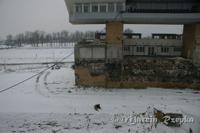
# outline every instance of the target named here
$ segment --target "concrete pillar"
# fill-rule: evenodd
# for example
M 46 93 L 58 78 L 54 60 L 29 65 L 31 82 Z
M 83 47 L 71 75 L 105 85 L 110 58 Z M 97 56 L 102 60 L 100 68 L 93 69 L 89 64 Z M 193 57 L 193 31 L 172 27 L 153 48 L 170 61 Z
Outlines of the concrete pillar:
M 186 24 L 184 25 L 183 36 L 183 57 L 196 60 L 197 58 L 199 61 L 200 57 L 200 29 L 200 23 L 196 24 Z
M 117 45 L 122 45 L 123 37 L 123 23 L 121 22 L 113 21 L 115 22 L 110 22 L 106 23 L 106 42 L 109 44 L 115 44 L 113 45 L 119 44 Z

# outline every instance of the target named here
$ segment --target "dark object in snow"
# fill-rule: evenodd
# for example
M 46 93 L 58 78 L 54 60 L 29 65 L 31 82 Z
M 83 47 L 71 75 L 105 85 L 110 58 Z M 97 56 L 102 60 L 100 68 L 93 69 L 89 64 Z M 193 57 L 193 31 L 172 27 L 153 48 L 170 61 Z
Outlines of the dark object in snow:
M 200 92 L 196 92 L 198 91 L 194 92 L 192 93 L 194 94 L 199 94 Z
M 57 133 L 61 130 L 60 129 L 58 130 L 52 130 L 52 133 Z
M 57 70 L 61 68 L 61 66 L 57 64 L 55 67 L 56 70 L 57 68 Z
M 95 104 L 94 107 L 95 111 L 99 111 L 101 108 L 100 104 Z
M 75 69 L 75 65 L 74 63 L 71 67 L 73 70 Z
M 57 64 L 53 66 L 52 67 L 51 69 L 53 70 L 56 69 L 57 70 L 61 68 L 61 65 Z
M 115 129 L 118 129 L 122 127 L 121 125 L 115 125 Z
M 80 127 L 74 127 L 74 129 L 78 130 L 82 128 Z
M 68 93 L 72 93 L 72 91 L 70 90 L 68 90 Z
M 96 122 L 92 124 L 99 126 L 103 124 L 102 123 L 98 123 Z
M 164 113 L 161 111 L 154 108 L 154 116 L 157 118 L 158 122 L 161 122 L 167 126 L 178 127 L 182 126 L 181 125 L 181 120 L 183 117 L 183 115 L 178 113 Z
M 192 129 L 190 127 L 189 129 L 189 133 L 193 133 Z
M 158 110 L 155 108 L 154 109 L 154 115 L 157 119 L 158 122 L 163 122 L 164 113 L 162 111 Z

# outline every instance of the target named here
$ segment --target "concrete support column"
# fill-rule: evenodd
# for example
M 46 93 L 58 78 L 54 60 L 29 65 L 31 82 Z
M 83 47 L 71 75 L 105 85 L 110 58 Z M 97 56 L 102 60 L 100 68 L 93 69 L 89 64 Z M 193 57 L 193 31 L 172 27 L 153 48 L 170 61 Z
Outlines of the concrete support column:
M 183 36 L 183 57 L 196 60 L 196 59 L 199 60 L 200 58 L 200 23 L 196 24 L 186 24 L 184 25 Z
M 121 22 L 113 21 L 115 22 L 110 22 L 106 23 L 106 41 L 108 44 L 112 44 L 116 45 L 114 44 L 122 45 L 123 37 L 123 23 Z

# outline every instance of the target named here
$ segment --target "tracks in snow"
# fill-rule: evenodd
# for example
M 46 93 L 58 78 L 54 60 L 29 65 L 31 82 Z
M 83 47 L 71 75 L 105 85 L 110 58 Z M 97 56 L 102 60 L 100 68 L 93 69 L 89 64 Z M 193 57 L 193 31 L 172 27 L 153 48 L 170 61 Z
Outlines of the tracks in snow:
M 35 89 L 39 94 L 46 97 L 50 97 L 52 93 L 52 92 L 49 87 L 48 84 L 48 76 L 52 73 L 50 69 L 49 71 L 44 72 L 37 76 L 36 80 Z
M 65 83 L 65 79 L 59 79 L 55 77 L 55 80 L 51 81 L 52 75 L 52 74 L 56 74 L 53 72 L 59 73 L 63 73 L 60 69 L 58 70 L 49 70 L 45 72 L 42 73 L 36 77 L 35 86 L 35 88 L 36 92 L 43 96 L 48 97 L 59 96 L 59 97 L 64 95 L 65 97 L 67 93 L 68 95 L 69 90 L 71 90 L 71 88 L 72 87 L 68 86 L 69 81 L 66 81 Z

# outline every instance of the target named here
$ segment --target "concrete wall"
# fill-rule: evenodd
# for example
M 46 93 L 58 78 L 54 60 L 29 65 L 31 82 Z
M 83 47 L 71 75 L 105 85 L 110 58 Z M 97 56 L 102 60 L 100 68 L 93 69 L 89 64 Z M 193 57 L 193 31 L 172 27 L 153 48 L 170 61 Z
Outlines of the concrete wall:
M 90 66 L 86 67 L 82 66 L 76 66 L 75 71 L 75 77 L 76 85 L 87 86 L 93 86 L 104 87 L 106 83 L 106 76 L 104 74 L 98 75 L 93 75 L 90 70 Z
M 105 59 L 106 52 L 104 47 L 98 47 L 92 46 L 90 47 L 76 47 L 75 50 L 75 59 L 98 59 L 96 60 L 101 59 Z
M 196 25 L 194 24 L 186 24 L 188 25 L 184 25 L 183 36 L 183 57 L 188 58 L 192 59 L 190 58 L 192 58 L 193 48 L 195 44 L 195 29 Z
M 105 57 L 105 48 L 94 48 L 92 49 L 93 51 L 93 58 L 98 59 L 104 59 Z
M 200 62 L 200 45 L 196 45 L 194 49 L 193 56 L 193 60 Z
M 200 23 L 196 25 L 196 37 L 195 35 L 196 40 L 196 44 L 199 45 L 200 45 Z
M 122 47 L 112 46 L 113 45 L 108 45 L 107 48 L 107 59 L 122 59 Z
M 124 13 L 119 17 L 117 19 L 118 20 L 123 21 L 124 24 L 186 24 L 191 23 L 200 22 L 200 13 L 175 13 L 171 14 L 167 13 L 159 13 L 155 12 L 157 13 Z M 112 2 L 116 3 L 117 2 L 121 2 L 125 3 L 127 1 L 123 0 L 65 0 L 66 4 L 69 14 L 69 19 L 71 23 L 76 24 L 105 24 L 109 21 L 110 21 L 116 20 L 116 15 L 117 16 L 119 16 L 119 12 L 111 12 L 99 13 L 101 12 L 95 13 L 75 13 L 75 3 L 107 3 Z
M 118 45 L 122 45 L 123 35 L 123 24 L 122 22 L 118 22 L 114 21 L 116 22 L 107 22 L 106 25 L 106 42 L 109 44 Z
M 89 59 L 93 58 L 92 57 L 92 48 L 80 48 L 79 50 L 80 58 Z
M 122 51 L 122 47 L 113 45 L 108 45 L 105 47 L 97 47 L 93 46 L 89 47 L 83 47 L 75 48 L 75 59 L 83 60 L 81 59 L 96 60 L 100 59 L 103 60 L 107 59 L 110 60 L 112 59 L 117 60 L 121 60 L 123 57 L 123 55 L 138 56 L 172 56 L 177 57 L 181 56 L 181 51 L 174 51 L 175 46 L 167 47 L 169 50 L 169 51 L 165 53 L 161 51 L 162 47 L 163 46 L 152 46 L 134 45 L 129 45 L 125 47 L 129 47 L 129 51 L 125 50 Z M 154 55 L 149 55 L 149 47 L 154 47 Z M 193 56 L 198 58 L 199 56 L 199 48 L 198 46 Z M 138 52 L 137 49 L 138 46 L 143 46 L 144 48 L 144 52 Z M 176 48 L 180 48 L 182 47 L 178 47 Z
M 183 50 L 183 55 L 185 58 L 194 59 L 194 60 L 198 59 L 198 54 L 200 54 L 199 50 L 197 49 L 199 48 L 198 45 L 200 45 L 200 24 L 186 24 L 188 25 L 184 25 L 183 38 L 183 46 L 184 52 Z
M 75 70 L 76 78 L 76 85 L 88 86 L 109 87 L 132 88 L 136 87 L 137 88 L 144 87 L 142 88 L 149 87 L 175 88 L 189 88 L 200 89 L 200 68 L 194 65 L 192 61 L 186 59 L 172 58 L 144 58 L 139 57 L 135 58 L 125 58 L 121 63 L 117 62 L 108 63 L 102 62 L 95 63 L 91 62 L 76 64 Z
M 200 13 L 176 13 L 172 14 L 166 13 L 124 13 L 119 17 L 117 19 L 123 22 L 125 24 L 186 24 L 198 22 L 200 21 Z M 119 16 L 119 14 L 118 12 L 113 12 L 115 13 L 81 13 L 73 15 L 69 18 L 70 22 L 73 24 L 106 24 L 106 22 L 116 20 L 116 15 L 117 16 Z
M 122 59 L 122 47 L 119 46 L 107 45 L 106 49 L 105 47 L 97 47 L 93 46 L 89 47 L 76 47 L 75 50 L 75 61 L 76 59 L 80 60 L 85 59 L 91 60 L 90 59 L 94 60 L 103 59 L 101 60 L 107 59 L 111 59 L 118 60 Z

